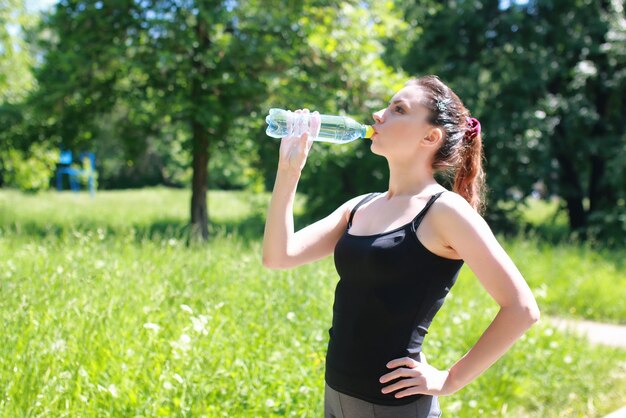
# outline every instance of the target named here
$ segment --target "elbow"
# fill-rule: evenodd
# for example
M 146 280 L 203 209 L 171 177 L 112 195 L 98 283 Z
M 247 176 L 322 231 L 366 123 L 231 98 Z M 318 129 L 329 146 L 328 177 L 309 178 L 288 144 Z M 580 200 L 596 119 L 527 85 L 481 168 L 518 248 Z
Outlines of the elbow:
M 277 269 L 277 264 L 275 260 L 271 257 L 264 253 L 262 257 L 262 264 L 265 268 L 275 270 L 273 269 Z
M 539 308 L 534 299 L 532 302 L 524 306 L 524 317 L 527 318 L 528 327 L 532 326 L 539 321 L 541 316 Z
M 502 308 L 507 310 L 511 316 L 510 317 L 524 332 L 540 320 L 540 312 L 536 302 L 533 300 L 525 303 L 521 303 Z
M 269 255 L 264 253 L 262 257 L 262 263 L 265 268 L 272 270 L 277 270 L 286 269 L 285 263 L 282 262 L 278 257 L 272 256 Z
M 262 263 L 264 267 L 271 270 L 275 270 L 279 269 L 278 264 L 272 259 L 264 256 L 262 260 Z
M 539 322 L 541 314 L 540 315 L 540 311 L 537 305 L 535 305 L 535 306 L 531 311 L 530 313 L 532 324 Z

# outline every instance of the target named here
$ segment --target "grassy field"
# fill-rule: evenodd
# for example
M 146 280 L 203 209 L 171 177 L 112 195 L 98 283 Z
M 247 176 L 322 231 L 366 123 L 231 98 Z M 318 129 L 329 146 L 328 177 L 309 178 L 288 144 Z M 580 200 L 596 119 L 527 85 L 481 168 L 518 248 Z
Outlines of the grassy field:
M 211 192 L 209 199 L 212 237 L 207 246 L 184 245 L 190 195 L 186 190 L 152 189 L 98 193 L 93 200 L 86 194 L 50 193 L 32 196 L 0 190 L 0 317 L 4 328 L 0 338 L 0 416 L 5 417 L 106 417 L 201 416 L 211 417 L 322 416 L 324 359 L 337 278 L 331 258 L 290 271 L 268 271 L 260 265 L 260 246 L 266 197 L 237 192 Z M 561 334 L 544 321 L 532 328 L 506 356 L 476 381 L 453 396 L 440 399 L 447 417 L 600 417 L 626 402 L 626 351 L 590 345 L 578 337 Z M 626 316 L 626 285 L 620 283 L 626 269 L 617 253 L 591 251 L 583 246 L 551 246 L 541 244 L 536 238 L 520 238 L 502 242 L 532 287 L 544 313 L 621 322 Z M 435 322 L 424 345 L 430 363 L 443 369 L 459 358 L 476 340 L 498 309 L 478 284 L 466 266 Z

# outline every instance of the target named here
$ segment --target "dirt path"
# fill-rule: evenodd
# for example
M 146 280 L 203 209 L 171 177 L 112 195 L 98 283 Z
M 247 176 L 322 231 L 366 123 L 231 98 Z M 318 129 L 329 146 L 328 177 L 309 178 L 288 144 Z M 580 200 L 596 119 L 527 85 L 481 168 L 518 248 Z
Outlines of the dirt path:
M 592 321 L 567 319 L 551 317 L 546 320 L 555 326 L 559 330 L 575 332 L 586 336 L 592 343 L 618 347 L 626 348 L 626 325 L 620 325 L 601 323 Z

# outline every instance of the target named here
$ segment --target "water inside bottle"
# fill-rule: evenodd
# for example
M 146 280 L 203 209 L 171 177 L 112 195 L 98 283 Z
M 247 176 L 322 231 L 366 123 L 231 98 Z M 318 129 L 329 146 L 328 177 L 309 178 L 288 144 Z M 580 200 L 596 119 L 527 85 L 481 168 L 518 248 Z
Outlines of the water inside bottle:
M 320 130 L 318 136 L 313 140 L 334 143 L 343 143 L 350 142 L 359 138 L 370 138 L 374 132 L 372 127 L 367 125 L 363 125 L 350 118 L 342 116 L 326 115 L 320 115 Z M 310 124 L 310 115 L 304 114 L 298 115 L 294 113 L 280 109 L 271 109 L 265 120 L 268 125 L 266 132 L 268 136 L 279 138 L 289 135 L 299 136 L 304 130 L 309 130 Z

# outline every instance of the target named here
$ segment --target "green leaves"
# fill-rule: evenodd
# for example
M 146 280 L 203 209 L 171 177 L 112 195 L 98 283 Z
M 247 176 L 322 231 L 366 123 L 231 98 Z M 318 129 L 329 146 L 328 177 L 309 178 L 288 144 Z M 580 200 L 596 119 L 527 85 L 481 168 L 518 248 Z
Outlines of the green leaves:
M 35 24 L 35 17 L 27 13 L 22 0 L 4 0 L 0 5 L 0 103 L 17 104 L 36 86 L 36 81 L 33 76 L 31 69 L 34 62 L 33 52 L 24 39 L 24 34 Z
M 625 127 L 623 116 L 625 111 L 626 77 L 615 65 L 623 65 L 626 40 L 622 34 L 624 25 L 623 6 L 617 2 L 599 2 L 554 0 L 513 5 L 502 10 L 498 1 L 454 2 L 417 1 L 405 5 L 405 19 L 423 30 L 404 55 L 403 68 L 408 72 L 420 74 L 436 73 L 457 92 L 473 115 L 481 120 L 485 137 L 487 183 L 490 189 L 491 219 L 498 230 L 504 229 L 495 224 L 499 201 L 520 201 L 537 187 L 569 201 L 570 228 L 584 231 L 593 222 L 599 230 L 610 231 L 609 222 L 603 227 L 594 222 L 626 197 L 626 187 L 609 185 L 618 173 L 615 169 L 616 161 L 624 161 Z M 572 208 L 581 207 L 586 199 L 593 203 L 586 210 L 577 212 Z M 387 52 L 395 61 L 401 61 L 397 52 Z

